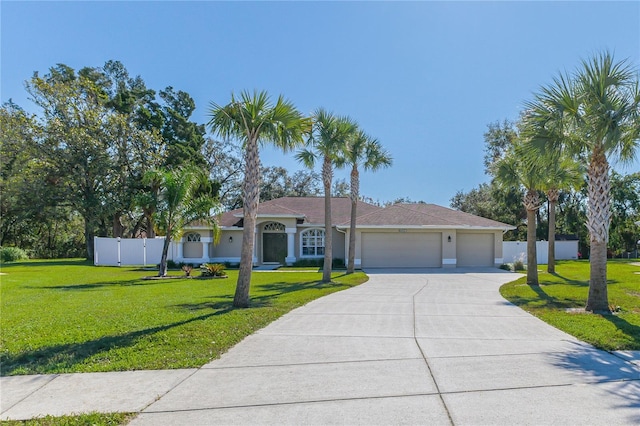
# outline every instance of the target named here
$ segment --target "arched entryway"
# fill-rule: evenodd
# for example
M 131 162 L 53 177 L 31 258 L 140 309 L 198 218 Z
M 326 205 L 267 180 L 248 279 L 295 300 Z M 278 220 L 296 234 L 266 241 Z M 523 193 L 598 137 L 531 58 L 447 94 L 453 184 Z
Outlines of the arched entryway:
M 277 222 L 268 222 L 263 225 L 262 234 L 262 263 L 274 263 L 285 264 L 285 260 L 287 256 L 287 236 L 285 232 L 285 225 Z

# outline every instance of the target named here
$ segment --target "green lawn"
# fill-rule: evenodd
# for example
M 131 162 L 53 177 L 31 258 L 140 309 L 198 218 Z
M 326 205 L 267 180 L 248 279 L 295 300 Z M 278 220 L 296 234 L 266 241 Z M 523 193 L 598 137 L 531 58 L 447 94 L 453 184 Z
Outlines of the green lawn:
M 586 313 L 575 308 L 584 308 L 588 294 L 589 268 L 589 261 L 564 261 L 558 262 L 555 275 L 540 271 L 539 276 L 540 287 L 526 285 L 525 277 L 504 285 L 500 291 L 505 298 L 552 325 L 568 333 L 601 349 L 610 350 L 640 350 L 640 274 L 640 266 L 631 265 L 628 261 L 613 260 L 608 262 L 608 291 L 610 306 L 621 309 L 613 315 L 602 315 Z M 545 267 L 540 265 L 541 271 Z
M 96 267 L 82 260 L 55 260 L 3 265 L 0 289 L 0 375 L 163 369 L 198 367 L 219 356 L 244 338 L 291 310 L 321 296 L 360 284 L 368 278 L 361 272 L 349 275 L 337 271 L 331 284 L 321 284 L 321 272 L 257 272 L 253 274 L 251 291 L 252 307 L 248 309 L 233 309 L 232 302 L 238 271 L 230 270 L 227 279 L 191 279 L 145 280 L 140 279 L 155 273 L 134 268 Z M 182 271 L 171 272 L 182 276 Z
M 6 420 L 0 422 L 2 425 L 9 426 L 116 426 L 126 424 L 135 418 L 136 414 L 120 413 L 103 414 L 101 413 L 86 414 L 70 416 L 47 416 L 28 420 L 20 421 Z

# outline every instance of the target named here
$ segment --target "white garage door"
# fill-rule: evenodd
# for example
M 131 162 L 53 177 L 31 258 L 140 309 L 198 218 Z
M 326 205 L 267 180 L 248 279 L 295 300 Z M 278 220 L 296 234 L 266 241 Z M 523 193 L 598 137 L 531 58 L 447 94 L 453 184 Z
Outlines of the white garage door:
M 494 266 L 494 234 L 458 233 L 456 237 L 456 248 L 457 266 L 462 267 L 487 266 Z
M 442 233 L 362 233 L 362 264 L 364 268 L 389 267 L 442 267 Z

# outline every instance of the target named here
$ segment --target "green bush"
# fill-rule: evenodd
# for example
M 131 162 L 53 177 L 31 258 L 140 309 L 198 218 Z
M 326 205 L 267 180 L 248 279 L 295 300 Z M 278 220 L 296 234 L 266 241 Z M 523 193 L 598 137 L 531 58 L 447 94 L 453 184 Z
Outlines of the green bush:
M 206 277 L 217 277 L 224 276 L 225 265 L 221 264 L 213 264 L 205 263 L 200 266 L 201 276 Z
M 27 260 L 28 258 L 27 253 L 23 249 L 16 247 L 0 247 L 0 260 L 2 263 L 9 262 L 13 262 L 23 260 Z
M 316 258 L 314 259 L 300 259 L 293 263 L 292 266 L 297 267 L 323 267 L 324 263 L 324 258 Z M 332 268 L 341 269 L 345 268 L 345 264 L 344 259 L 338 258 L 334 258 L 332 261 Z

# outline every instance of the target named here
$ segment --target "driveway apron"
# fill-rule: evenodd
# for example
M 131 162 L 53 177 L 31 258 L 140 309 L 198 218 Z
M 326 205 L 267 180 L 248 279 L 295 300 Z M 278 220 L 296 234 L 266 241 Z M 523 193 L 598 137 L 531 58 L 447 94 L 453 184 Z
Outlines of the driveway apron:
M 631 362 L 594 348 L 546 324 L 507 302 L 498 293 L 499 286 L 518 277 L 493 269 L 479 270 L 368 271 L 371 280 L 355 288 L 332 294 L 293 311 L 240 343 L 219 359 L 202 367 L 145 409 L 131 425 L 183 424 L 471 424 L 640 424 L 640 369 Z

